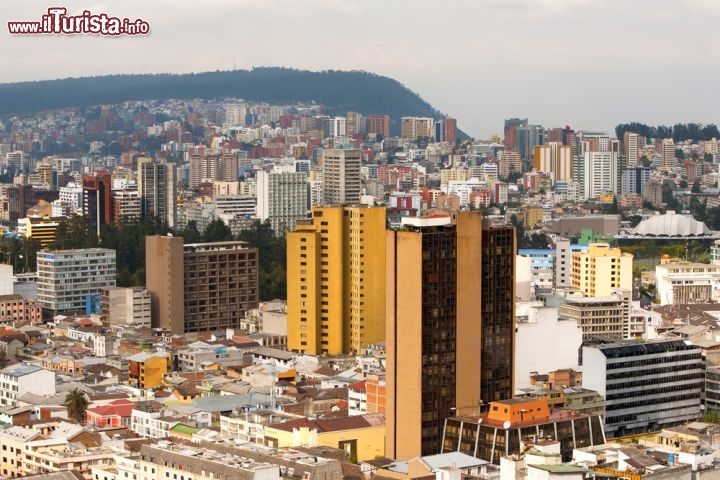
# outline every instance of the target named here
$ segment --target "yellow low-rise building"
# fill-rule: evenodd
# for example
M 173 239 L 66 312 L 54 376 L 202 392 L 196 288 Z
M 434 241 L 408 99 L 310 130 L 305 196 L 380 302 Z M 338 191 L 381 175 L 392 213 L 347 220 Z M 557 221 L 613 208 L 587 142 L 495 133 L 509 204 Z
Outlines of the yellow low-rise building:
M 363 461 L 385 456 L 385 423 L 384 414 L 370 414 L 322 420 L 313 420 L 302 418 L 264 427 L 264 440 L 267 445 L 275 448 L 296 447 L 310 447 L 323 446 L 337 448 L 343 450 L 350 461 Z

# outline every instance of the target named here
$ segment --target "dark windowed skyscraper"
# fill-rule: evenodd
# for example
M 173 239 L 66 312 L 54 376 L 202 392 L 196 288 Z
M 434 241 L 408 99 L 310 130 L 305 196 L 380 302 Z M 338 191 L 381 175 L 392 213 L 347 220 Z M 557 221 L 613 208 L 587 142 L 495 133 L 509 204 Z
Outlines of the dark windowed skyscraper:
M 387 231 L 386 262 L 387 387 L 386 404 L 386 455 L 401 460 L 441 452 L 443 420 L 459 411 L 477 410 L 482 403 L 501 398 L 513 398 L 514 281 L 514 227 L 483 222 L 481 215 L 475 212 L 456 213 L 454 224 L 449 217 L 404 218 L 402 231 Z
M 486 402 L 509 399 L 513 397 L 514 392 L 513 383 L 514 334 L 515 282 L 514 277 L 515 263 L 515 231 L 511 225 L 497 224 L 483 220 L 482 239 L 481 336 L 482 340 L 481 357 L 481 399 Z

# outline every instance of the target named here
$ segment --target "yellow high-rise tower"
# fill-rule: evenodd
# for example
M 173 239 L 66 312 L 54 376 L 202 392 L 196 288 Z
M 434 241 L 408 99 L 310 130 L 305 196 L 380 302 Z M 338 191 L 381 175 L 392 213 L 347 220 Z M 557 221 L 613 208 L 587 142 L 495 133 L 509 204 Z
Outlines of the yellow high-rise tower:
M 307 352 L 314 355 L 359 352 L 369 344 L 384 340 L 385 336 L 385 239 L 386 215 L 384 207 L 345 206 L 313 207 L 311 220 L 296 223 L 296 231 L 287 233 L 288 325 L 288 349 L 298 352 Z

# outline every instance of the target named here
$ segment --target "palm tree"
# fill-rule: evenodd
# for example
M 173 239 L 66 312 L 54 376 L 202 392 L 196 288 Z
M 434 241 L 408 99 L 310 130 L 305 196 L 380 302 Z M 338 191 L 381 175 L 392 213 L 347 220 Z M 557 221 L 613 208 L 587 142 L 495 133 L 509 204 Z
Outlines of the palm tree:
M 66 406 L 69 418 L 73 419 L 79 423 L 84 423 L 86 419 L 86 409 L 89 402 L 83 391 L 78 388 L 75 388 L 67 393 L 65 400 L 65 406 Z

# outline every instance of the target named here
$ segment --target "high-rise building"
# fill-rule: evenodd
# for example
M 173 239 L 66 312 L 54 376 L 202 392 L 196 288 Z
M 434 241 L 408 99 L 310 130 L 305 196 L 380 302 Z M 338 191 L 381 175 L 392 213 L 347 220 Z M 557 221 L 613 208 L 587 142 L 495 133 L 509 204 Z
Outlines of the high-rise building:
M 324 204 L 329 205 L 337 205 L 356 204 L 360 202 L 361 186 L 360 168 L 362 156 L 362 151 L 355 149 L 323 149 L 321 159 L 323 176 Z
M 527 126 L 528 124 L 528 119 L 510 118 L 512 119 L 506 119 L 504 123 L 504 145 L 506 149 L 516 149 L 517 137 L 516 132 L 518 127 Z
M 702 349 L 683 340 L 664 340 L 651 342 L 625 342 L 582 347 L 583 373 L 583 387 L 596 391 L 606 399 L 605 416 L 605 433 L 611 438 L 659 431 L 669 426 L 680 425 L 701 416 L 701 395 L 704 373 Z
M 660 147 L 661 159 L 661 167 L 667 169 L 674 169 L 676 166 L 675 150 L 675 146 L 674 142 L 672 138 L 662 139 Z
M 582 180 L 583 190 L 583 194 L 585 198 L 597 198 L 606 193 L 618 194 L 620 179 L 617 153 L 613 152 L 608 152 L 586 151 L 584 154 L 584 159 L 582 172 L 584 176 Z
M 572 163 L 571 148 L 556 142 L 550 142 L 543 145 L 534 147 L 534 166 L 537 171 L 552 174 L 555 180 L 572 180 Z
M 423 137 L 426 138 L 434 138 L 434 120 L 429 117 L 401 117 L 401 137 L 408 139 L 415 139 Z
M 138 161 L 138 173 L 137 178 L 138 188 L 141 198 L 141 213 L 143 218 L 154 216 L 171 227 L 175 227 L 177 215 L 176 197 L 177 181 L 175 164 L 167 162 L 159 162 L 154 159 L 145 158 Z
M 621 185 L 620 193 L 623 194 L 633 193 L 641 195 L 644 195 L 645 186 L 650 182 L 653 171 L 653 169 L 640 166 L 628 166 L 622 170 Z
M 257 200 L 256 217 L 262 221 L 269 220 L 276 235 L 282 235 L 286 232 L 293 229 L 296 221 L 307 217 L 309 203 L 308 198 L 308 187 L 307 176 L 306 172 L 270 171 L 259 170 L 256 175 Z
M 522 161 L 531 161 L 534 147 L 538 145 L 542 145 L 545 141 L 544 139 L 545 133 L 544 128 L 539 125 L 526 125 L 524 126 L 520 126 L 515 129 L 516 141 L 515 148 L 520 154 Z
M 89 297 L 100 295 L 102 289 L 116 286 L 116 254 L 115 250 L 101 248 L 89 248 L 87 249 L 57 250 L 42 250 L 37 253 L 37 276 L 38 292 L 37 301 L 43 308 L 52 312 L 75 311 L 84 311 Z
M 522 172 L 522 163 L 520 153 L 516 151 L 510 151 L 506 150 L 498 153 L 498 171 L 499 177 L 504 179 L 514 172 Z
M 124 190 L 113 190 L 113 204 L 114 214 L 113 214 L 115 221 L 119 223 L 124 222 L 133 222 L 142 218 L 142 200 L 139 192 L 135 189 L 126 189 Z
M 361 134 L 365 132 L 365 123 L 362 115 L 357 112 L 351 111 L 347 111 L 345 118 L 345 134 L 348 136 L 352 136 L 357 134 Z
M 626 165 L 629 167 L 633 167 L 638 166 L 640 159 L 639 155 L 640 145 L 640 135 L 633 132 L 625 132 L 623 139 L 623 150 L 626 160 Z
M 288 323 L 288 349 L 313 354 L 360 353 L 368 345 L 385 339 L 385 239 L 386 212 L 384 207 L 333 206 L 313 208 L 311 220 L 297 223 L 296 231 L 287 233 Z
M 448 117 L 443 120 L 444 124 L 444 136 L 443 140 L 448 143 L 452 145 L 457 142 L 457 119 Z
M 259 297 L 258 284 L 258 251 L 254 248 L 248 248 L 246 243 L 234 241 L 183 245 L 183 239 L 179 237 L 159 236 L 147 236 L 146 241 L 146 282 L 153 308 L 153 326 L 169 329 L 178 334 L 235 328 L 239 327 L 246 311 L 257 307 Z
M 512 398 L 514 394 L 513 364 L 514 352 L 515 308 L 515 261 L 516 257 L 515 232 L 511 225 L 494 223 L 485 219 L 482 224 L 481 315 L 481 377 L 480 392 L 482 401 L 487 402 Z
M 611 295 L 613 289 L 619 288 L 632 291 L 633 255 L 623 252 L 618 248 L 612 248 L 606 243 L 591 243 L 586 252 L 574 252 L 572 259 L 572 280 L 573 288 L 580 290 L 586 296 L 594 297 Z
M 110 174 L 95 174 L 97 175 L 83 177 L 83 214 L 88 218 L 88 222 L 91 228 L 96 231 L 97 235 L 100 235 L 101 226 L 111 224 L 114 220 L 113 215 L 112 182 Z
M 371 115 L 365 117 L 365 130 L 366 134 L 371 135 L 380 135 L 384 138 L 388 138 L 390 135 L 390 120 L 389 116 L 385 115 Z
M 461 213 L 455 226 L 448 217 L 403 218 L 403 230 L 387 230 L 387 281 L 386 456 L 401 460 L 438 453 L 442 443 L 442 429 L 444 421 L 458 406 L 477 405 L 480 400 L 480 366 L 481 254 L 482 220 L 479 214 Z
M 442 441 L 442 428 L 445 418 L 462 409 L 477 408 L 484 402 L 513 396 L 514 272 L 514 231 L 512 227 L 484 222 L 477 212 L 461 212 L 453 223 L 446 217 L 404 218 L 402 230 L 386 232 L 387 278 L 387 336 L 386 454 L 399 460 L 439 452 Z
M 611 339 L 620 340 L 624 338 L 630 338 L 630 323 L 632 302 L 631 291 L 622 289 L 612 289 L 610 296 L 578 297 L 568 297 L 565 302 L 559 308 L 559 319 L 563 321 L 574 321 L 582 330 L 582 341 L 591 341 L 599 339 Z

